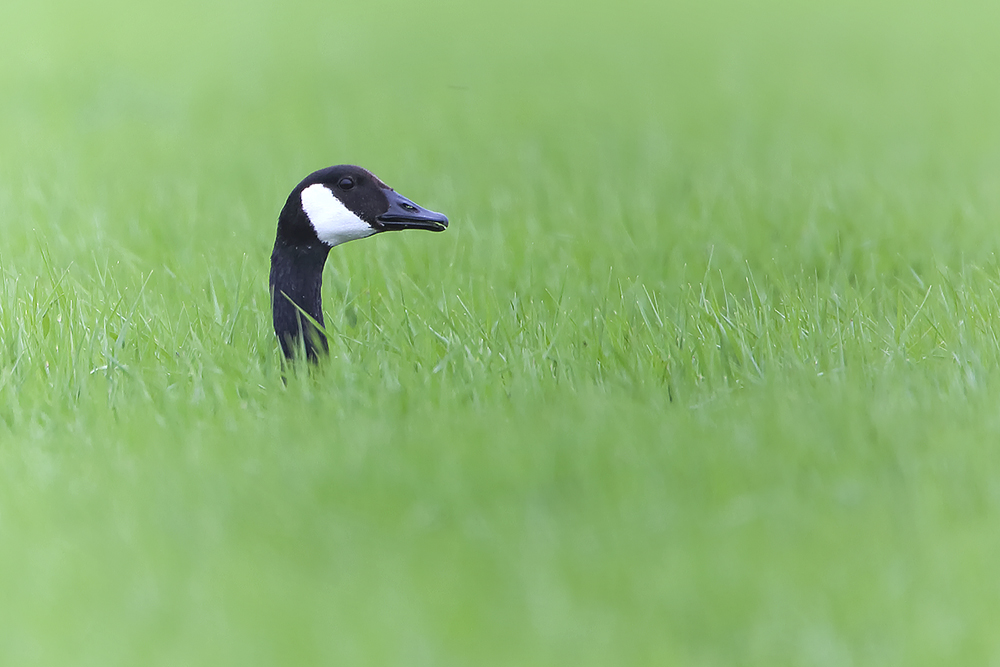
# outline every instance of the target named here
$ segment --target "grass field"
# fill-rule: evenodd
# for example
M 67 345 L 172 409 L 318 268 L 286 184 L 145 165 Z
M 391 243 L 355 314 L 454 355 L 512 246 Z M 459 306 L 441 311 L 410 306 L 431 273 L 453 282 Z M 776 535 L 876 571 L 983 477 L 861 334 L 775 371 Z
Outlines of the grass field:
M 985 665 L 999 662 L 1000 546 L 1000 93 L 1000 6 L 985 2 L 590 2 L 255 2 L 82 3 L 6 0 L 0 29 L 0 663 L 13 665 Z M 393 234 L 335 248 L 325 271 L 325 306 L 333 356 L 318 369 L 283 375 L 270 321 L 267 270 L 277 214 L 289 190 L 309 171 L 343 161 L 367 166 L 405 195 L 452 218 L 447 234 Z

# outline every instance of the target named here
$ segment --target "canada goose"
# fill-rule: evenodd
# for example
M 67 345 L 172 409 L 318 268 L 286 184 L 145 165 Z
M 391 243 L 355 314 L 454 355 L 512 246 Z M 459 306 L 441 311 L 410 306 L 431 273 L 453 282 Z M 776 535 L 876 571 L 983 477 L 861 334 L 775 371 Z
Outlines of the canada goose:
M 276 238 L 272 254 L 269 284 L 272 300 L 274 330 L 286 357 L 292 357 L 302 345 L 309 360 L 315 361 L 321 353 L 328 352 L 328 343 L 324 334 L 314 326 L 310 318 L 320 325 L 324 325 L 321 296 L 322 272 L 330 249 L 339 244 L 387 231 L 410 229 L 444 231 L 448 225 L 447 216 L 423 208 L 397 193 L 369 171 L 353 165 L 338 165 L 317 171 L 309 175 L 292 190 L 278 218 Z

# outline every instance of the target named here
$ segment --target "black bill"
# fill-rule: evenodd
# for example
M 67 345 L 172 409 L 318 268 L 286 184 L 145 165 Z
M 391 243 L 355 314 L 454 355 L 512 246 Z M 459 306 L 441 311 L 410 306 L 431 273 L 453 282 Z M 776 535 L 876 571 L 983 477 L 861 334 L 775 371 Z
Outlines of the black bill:
M 387 190 L 386 194 L 389 202 L 388 210 L 375 218 L 384 231 L 411 229 L 421 229 L 431 231 L 444 231 L 448 225 L 448 219 L 445 215 L 423 208 L 392 190 Z

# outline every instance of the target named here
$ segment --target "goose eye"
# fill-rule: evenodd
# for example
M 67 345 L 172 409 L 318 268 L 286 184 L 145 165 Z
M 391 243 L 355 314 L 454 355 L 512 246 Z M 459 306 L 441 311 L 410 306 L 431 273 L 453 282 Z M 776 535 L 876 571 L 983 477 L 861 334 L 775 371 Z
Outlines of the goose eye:
M 348 190 L 354 187 L 355 183 L 354 179 L 350 177 L 342 177 L 338 182 L 338 186 L 343 190 Z

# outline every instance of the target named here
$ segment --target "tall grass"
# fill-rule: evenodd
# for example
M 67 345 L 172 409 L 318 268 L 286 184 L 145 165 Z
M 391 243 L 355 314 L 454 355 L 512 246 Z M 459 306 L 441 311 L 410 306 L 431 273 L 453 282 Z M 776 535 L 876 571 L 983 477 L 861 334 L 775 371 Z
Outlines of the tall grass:
M 145 7 L 109 0 L 94 5 L 13 1 L 0 24 L 0 658 L 12 664 L 819 664 L 983 664 L 1000 656 L 994 630 L 1000 359 L 996 220 L 1000 219 L 1000 94 L 995 84 L 997 10 L 984 3 L 646 3 L 457 3 L 178 2 Z M 361 163 L 412 199 L 450 215 L 447 234 L 391 234 L 333 249 L 323 280 L 332 357 L 317 368 L 283 368 L 270 324 L 267 272 L 277 213 L 291 187 L 309 171 L 338 162 Z

